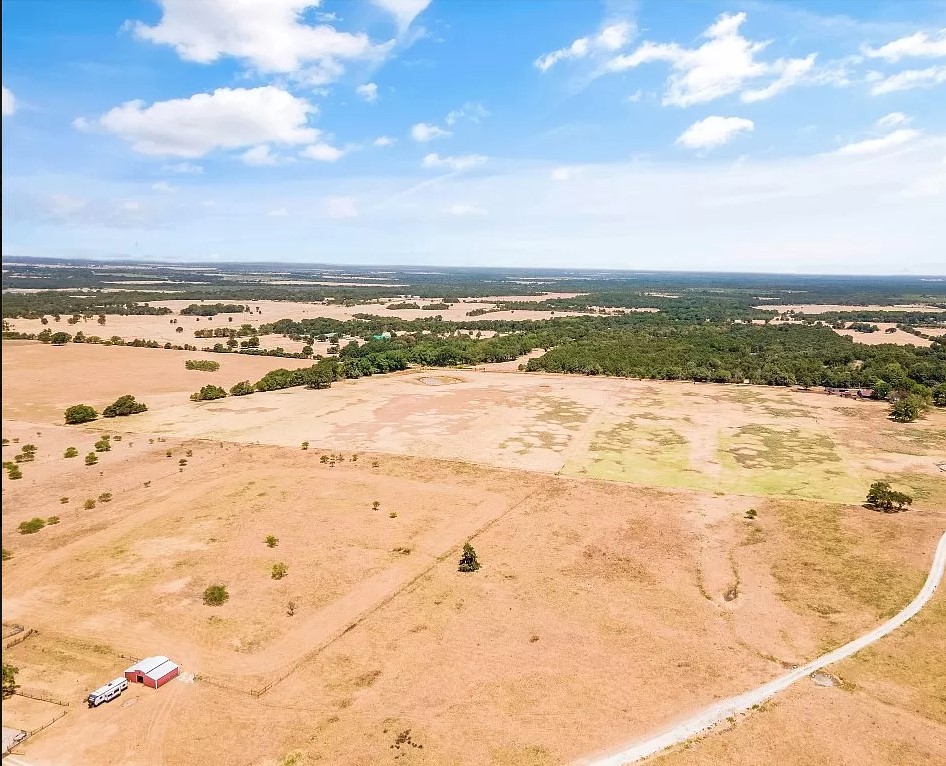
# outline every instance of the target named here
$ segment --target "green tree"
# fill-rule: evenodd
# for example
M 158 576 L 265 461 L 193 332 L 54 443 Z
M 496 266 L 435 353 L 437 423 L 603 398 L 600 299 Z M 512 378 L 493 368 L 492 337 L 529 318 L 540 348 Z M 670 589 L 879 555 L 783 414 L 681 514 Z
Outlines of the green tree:
M 9 480 L 16 480 L 21 479 L 23 475 L 21 470 L 19 466 L 14 463 L 7 464 L 8 476 Z
M 288 573 L 288 567 L 285 563 L 280 562 L 273 564 L 271 575 L 272 579 L 277 580 L 283 579 Z
M 892 489 L 891 485 L 887 482 L 877 481 L 870 486 L 865 503 L 869 507 L 888 512 L 899 511 L 912 504 L 913 498 L 906 494 Z
M 478 562 L 477 555 L 471 544 L 468 542 L 464 544 L 458 570 L 461 572 L 474 572 L 480 568 L 480 563 Z
M 68 447 L 63 454 L 64 458 L 73 458 L 78 456 L 78 450 L 74 447 Z
M 39 531 L 46 526 L 46 522 L 43 518 L 35 517 L 28 521 L 21 522 L 18 527 L 19 534 L 33 534 Z
M 50 342 L 54 345 L 63 345 L 69 343 L 73 337 L 69 333 L 63 332 L 57 332 L 52 334 L 50 338 Z
M 135 396 L 131 395 L 125 395 L 120 397 L 112 404 L 107 407 L 103 410 L 103 417 L 109 418 L 120 416 L 127 416 L 144 412 L 149 408 L 143 403 L 137 402 Z
M 893 420 L 903 423 L 912 422 L 923 416 L 929 405 L 924 398 L 916 394 L 908 394 L 899 398 L 891 407 L 890 416 Z
M 95 452 L 107 452 L 111 450 L 110 436 L 106 435 L 103 435 L 100 440 L 96 441 L 94 445 Z
M 79 424 L 89 422 L 95 420 L 98 416 L 96 410 L 90 406 L 83 404 L 79 404 L 70 407 L 65 410 L 65 420 L 66 424 Z
M 98 456 L 93 452 L 91 452 L 86 455 L 85 460 L 85 466 L 91 466 L 95 465 L 98 461 Z
M 274 548 L 278 543 L 278 537 L 272 535 L 268 535 L 265 539 L 266 545 L 270 548 Z
M 227 396 L 227 392 L 222 388 L 215 385 L 210 384 L 202 387 L 199 391 L 190 396 L 191 401 L 208 401 L 223 398 Z
M 3 698 L 7 698 L 13 695 L 16 691 L 18 687 L 16 681 L 16 677 L 19 670 L 15 665 L 4 662 L 2 664 L 2 694 Z
M 225 585 L 211 585 L 204 590 L 203 597 L 203 601 L 205 605 L 214 606 L 219 606 L 223 604 L 229 599 L 229 594 Z

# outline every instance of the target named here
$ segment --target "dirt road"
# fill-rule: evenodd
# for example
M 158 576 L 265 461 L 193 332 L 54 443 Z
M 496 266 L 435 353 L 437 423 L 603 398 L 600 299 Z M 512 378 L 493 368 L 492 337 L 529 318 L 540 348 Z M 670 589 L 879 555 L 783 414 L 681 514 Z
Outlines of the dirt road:
M 943 577 L 946 566 L 946 533 L 944 533 L 937 546 L 929 574 L 924 586 L 910 604 L 888 621 L 852 641 L 749 692 L 717 702 L 691 717 L 652 737 L 627 743 L 618 749 L 607 754 L 581 759 L 574 766 L 622 766 L 639 761 L 700 734 L 726 719 L 745 713 L 754 706 L 761 704 L 799 680 L 826 666 L 851 656 L 896 629 L 918 613 L 934 594 Z

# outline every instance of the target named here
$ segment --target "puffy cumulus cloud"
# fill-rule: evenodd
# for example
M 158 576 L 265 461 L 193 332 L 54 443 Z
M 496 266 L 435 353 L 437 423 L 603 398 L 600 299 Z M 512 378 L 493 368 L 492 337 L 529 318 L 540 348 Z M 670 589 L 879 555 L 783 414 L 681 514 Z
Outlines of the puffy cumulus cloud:
M 421 143 L 427 143 L 437 138 L 446 137 L 452 135 L 451 131 L 446 130 L 436 125 L 422 122 L 412 126 L 410 133 L 414 141 Z
M 702 34 L 706 42 L 695 48 L 687 48 L 676 43 L 658 43 L 646 41 L 630 53 L 613 57 L 605 66 L 606 71 L 623 72 L 648 63 L 661 62 L 668 63 L 672 70 L 662 102 L 666 105 L 685 107 L 707 102 L 742 91 L 741 100 L 749 102 L 767 99 L 802 81 L 814 66 L 816 53 L 801 59 L 778 59 L 768 63 L 758 58 L 769 42 L 753 42 L 742 36 L 740 29 L 747 17 L 741 12 L 736 14 L 723 14 Z M 743 90 L 748 83 L 766 77 L 774 78 L 761 88 Z
M 895 63 L 904 58 L 937 58 L 946 57 L 946 27 L 931 35 L 921 31 L 909 36 L 899 38 L 876 48 L 865 45 L 861 49 L 863 54 L 869 58 L 882 59 L 888 62 Z
M 432 153 L 425 156 L 422 161 L 422 167 L 430 169 L 444 169 L 456 172 L 460 172 L 474 168 L 483 164 L 489 159 L 486 156 L 473 154 L 469 155 L 451 156 L 441 156 L 436 153 Z
M 907 70 L 885 77 L 881 75 L 869 78 L 873 81 L 870 91 L 871 95 L 881 95 L 920 88 L 930 88 L 946 82 L 946 66 L 934 66 L 923 69 L 917 70 Z
M 378 147 L 388 147 L 392 146 L 396 143 L 396 139 L 392 137 L 386 136 L 380 136 L 372 142 L 373 146 Z
M 232 149 L 268 143 L 294 144 L 311 143 L 317 139 L 318 131 L 307 126 L 308 116 L 316 110 L 308 102 L 274 86 L 265 86 L 251 89 L 223 88 L 185 98 L 158 102 L 148 106 L 141 100 L 130 101 L 105 113 L 96 121 L 100 127 L 131 143 L 133 149 L 144 154 L 194 158 L 201 157 L 217 149 Z
M 376 83 L 370 82 L 357 86 L 355 90 L 357 95 L 366 102 L 371 103 L 375 102 L 378 97 L 378 87 Z
M 329 218 L 338 219 L 354 218 L 358 216 L 358 212 L 355 199 L 352 197 L 344 196 L 346 197 L 330 197 L 326 202 L 326 214 Z
M 237 58 L 257 70 L 269 73 L 304 73 L 308 66 L 316 80 L 330 81 L 338 78 L 345 70 L 339 61 L 384 58 L 393 43 L 374 45 L 365 34 L 342 32 L 327 24 L 312 25 L 305 23 L 305 13 L 320 4 L 310 0 L 161 0 L 162 16 L 157 24 L 150 26 L 139 21 L 128 24 L 138 38 L 173 47 L 182 59 L 205 64 L 212 63 L 226 56 Z
M 16 111 L 16 99 L 13 93 L 5 86 L 0 86 L 2 89 L 2 117 L 12 116 Z
M 244 163 L 251 166 L 270 166 L 278 164 L 278 157 L 272 153 L 268 144 L 262 144 L 250 149 L 241 155 L 241 158 Z
M 725 144 L 740 134 L 753 132 L 755 124 L 749 119 L 733 117 L 710 116 L 691 125 L 677 138 L 676 143 L 685 147 L 695 149 L 711 149 Z
M 444 214 L 459 217 L 484 216 L 489 212 L 486 209 L 476 205 L 468 203 L 453 203 L 442 210 Z
M 900 112 L 892 112 L 878 119 L 875 123 L 875 127 L 884 130 L 890 129 L 909 124 L 912 120 L 912 118 Z
M 559 62 L 571 59 L 584 59 L 590 55 L 617 51 L 624 47 L 636 33 L 636 28 L 631 23 L 621 20 L 606 23 L 593 37 L 582 37 L 577 39 L 570 45 L 539 56 L 533 63 L 535 67 L 544 73 L 548 71 Z
M 430 4 L 431 0 L 372 0 L 373 4 L 386 12 L 392 16 L 401 32 L 405 31 L 411 25 L 415 18 L 423 12 Z
M 871 155 L 885 152 L 902 146 L 913 141 L 921 135 L 920 131 L 912 129 L 905 128 L 894 131 L 882 137 L 850 143 L 837 150 L 838 155 Z
M 346 153 L 344 149 L 338 148 L 324 142 L 320 142 L 306 147 L 300 152 L 300 156 L 310 159 L 323 162 L 334 162 L 341 158 Z

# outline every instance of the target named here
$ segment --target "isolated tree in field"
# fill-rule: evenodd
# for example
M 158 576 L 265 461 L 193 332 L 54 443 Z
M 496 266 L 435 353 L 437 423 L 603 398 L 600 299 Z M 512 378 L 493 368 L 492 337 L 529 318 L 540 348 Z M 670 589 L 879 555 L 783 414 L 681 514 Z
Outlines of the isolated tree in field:
M 897 400 L 892 406 L 890 412 L 891 419 L 903 423 L 912 422 L 922 417 L 929 406 L 928 402 L 922 397 L 916 394 L 909 394 Z
M 230 598 L 225 585 L 212 585 L 205 589 L 203 596 L 203 601 L 205 605 L 214 606 L 218 606 L 223 604 Z
M 64 458 L 73 458 L 78 456 L 78 449 L 74 447 L 70 447 L 65 450 L 64 454 Z
M 265 539 L 266 545 L 270 548 L 274 548 L 278 543 L 278 537 L 272 535 L 268 535 Z
M 104 409 L 102 415 L 107 418 L 122 416 L 127 416 L 144 412 L 149 408 L 143 403 L 137 402 L 135 396 L 131 395 L 125 395 L 118 398 L 115 402 Z
M 288 573 L 288 567 L 285 563 L 280 562 L 273 564 L 271 575 L 272 579 L 277 580 L 283 579 Z
M 2 665 L 2 697 L 5 699 L 13 695 L 16 691 L 18 687 L 16 683 L 16 677 L 19 669 L 11 664 L 4 662 Z
M 866 498 L 865 505 L 888 513 L 899 511 L 912 504 L 913 498 L 906 494 L 892 489 L 891 485 L 886 482 L 879 481 L 872 484 Z
M 21 479 L 23 475 L 21 470 L 19 466 L 14 463 L 9 463 L 7 466 L 8 474 L 8 478 L 12 480 L 16 480 Z
M 86 510 L 90 510 L 94 509 L 96 505 L 96 500 L 89 498 L 84 501 L 83 508 Z
M 95 465 L 98 461 L 98 456 L 93 452 L 91 452 L 86 455 L 85 460 L 85 466 L 91 466 Z
M 304 441 L 303 443 L 302 441 L 301 449 L 304 450 L 308 450 L 309 446 L 309 442 L 308 441 Z
M 90 406 L 83 404 L 79 404 L 70 407 L 65 410 L 65 420 L 66 424 L 79 424 L 89 422 L 95 420 L 98 415 L 95 409 Z
M 373 501 L 372 504 L 372 509 L 377 511 L 380 507 L 380 502 L 378 501 Z
M 469 542 L 464 544 L 458 568 L 459 572 L 473 572 L 479 569 L 480 567 L 475 550 Z
M 227 396 L 227 392 L 222 388 L 215 385 L 210 384 L 204 386 L 197 392 L 191 395 L 190 399 L 193 401 L 208 401 L 223 398 Z
M 63 332 L 57 332 L 52 334 L 50 338 L 50 342 L 54 345 L 63 345 L 71 341 L 72 337 L 69 333 Z
M 230 394 L 233 396 L 242 396 L 254 393 L 255 389 L 253 385 L 248 381 L 241 381 L 233 386 L 230 390 Z
M 111 446 L 110 437 L 107 435 L 103 435 L 102 438 L 94 443 L 94 448 L 96 452 L 106 452 L 111 450 Z

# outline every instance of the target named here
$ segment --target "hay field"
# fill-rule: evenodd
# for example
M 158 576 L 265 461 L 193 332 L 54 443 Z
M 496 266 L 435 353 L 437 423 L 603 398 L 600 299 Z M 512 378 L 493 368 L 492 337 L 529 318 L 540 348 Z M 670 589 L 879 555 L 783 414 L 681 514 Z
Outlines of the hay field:
M 224 763 L 251 766 L 382 763 L 515 765 L 564 763 L 652 731 L 720 697 L 747 689 L 864 631 L 909 601 L 925 575 L 931 549 L 946 523 L 946 483 L 936 467 L 946 444 L 944 412 L 912 425 L 893 424 L 880 405 L 786 390 L 462 370 L 419 370 L 340 383 L 325 391 L 293 389 L 197 404 L 186 397 L 206 381 L 227 386 L 293 360 L 211 356 L 225 365 L 216 374 L 186 371 L 182 360 L 200 355 L 160 350 L 6 343 L 3 356 L 3 460 L 29 442 L 38 448 L 22 479 L 3 483 L 3 616 L 40 632 L 3 654 L 18 667 L 23 688 L 70 703 L 67 715 L 23 745 L 26 759 L 40 766 Z M 942 699 L 926 678 L 936 664 L 941 597 L 913 624 L 835 670 L 850 686 L 800 689 L 731 729 L 668 755 L 672 763 L 747 762 L 757 736 L 774 758 L 800 759 L 797 741 L 766 731 L 770 720 L 800 727 L 832 753 L 841 716 L 848 712 L 865 731 L 863 748 L 884 739 L 871 724 L 898 727 L 893 746 L 919 763 L 942 744 Z M 162 652 L 182 664 L 185 676 L 158 691 L 136 687 L 102 709 L 86 710 L 80 700 L 137 658 Z M 151 407 L 142 415 L 69 427 L 60 424 L 63 402 L 105 403 L 132 392 Z M 884 516 L 857 506 L 870 481 L 885 476 L 916 493 L 916 510 Z M 33 726 L 45 713 L 18 696 L 4 706 L 4 726 Z M 474 575 L 457 572 L 458 549 L 470 539 L 483 566 Z M 226 584 L 231 598 L 221 607 L 205 606 L 200 596 L 209 584 Z M 22 520 L 57 516 L 58 522 L 26 536 L 16 530 Z M 90 467 L 82 459 L 104 432 L 112 446 Z M 277 561 L 289 567 L 285 579 L 270 577 Z

